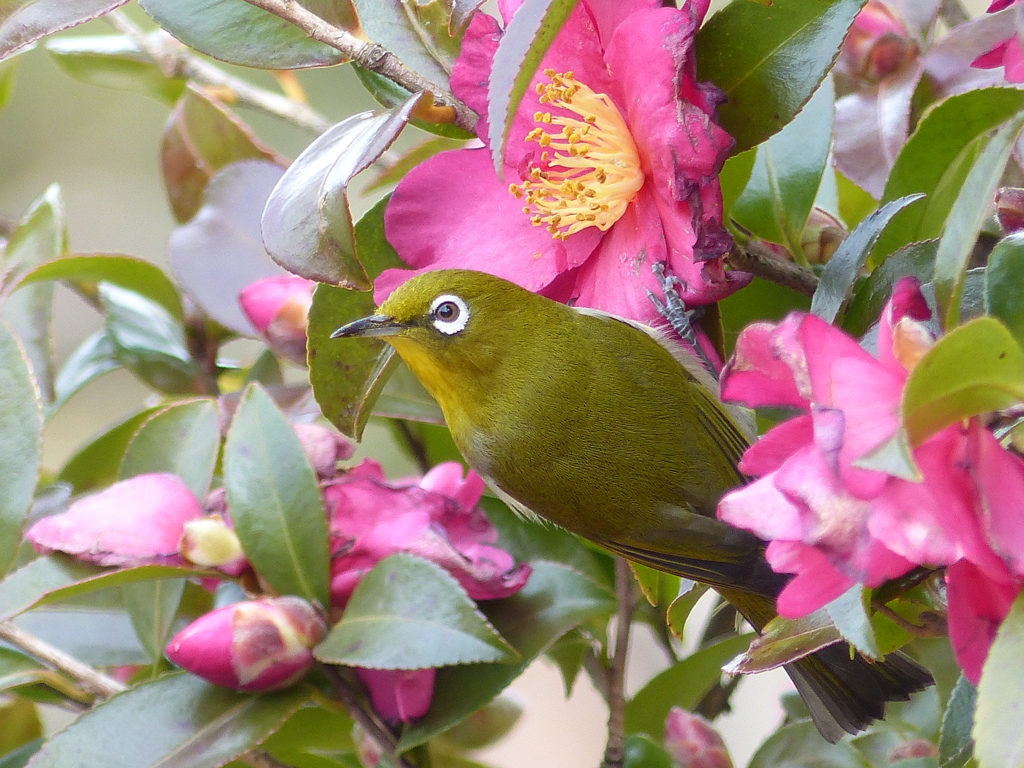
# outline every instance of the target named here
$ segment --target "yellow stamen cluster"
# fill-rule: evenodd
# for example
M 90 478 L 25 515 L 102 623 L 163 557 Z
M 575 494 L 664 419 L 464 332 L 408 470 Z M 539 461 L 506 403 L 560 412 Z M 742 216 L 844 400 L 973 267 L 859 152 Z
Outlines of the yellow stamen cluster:
M 572 72 L 559 73 L 547 68 L 545 72 L 551 83 L 536 85 L 541 103 L 578 115 L 581 119 L 548 112 L 535 112 L 534 121 L 540 124 L 526 135 L 525 141 L 538 143 L 542 149 L 539 160 L 530 166 L 528 177 L 520 184 L 509 185 L 510 193 L 526 202 L 523 209 L 535 226 L 543 226 L 557 239 L 564 240 L 570 235 L 592 225 L 605 231 L 620 218 L 643 184 L 644 179 L 637 150 L 623 117 L 610 99 L 576 80 Z M 556 133 L 545 130 L 546 125 L 562 129 Z

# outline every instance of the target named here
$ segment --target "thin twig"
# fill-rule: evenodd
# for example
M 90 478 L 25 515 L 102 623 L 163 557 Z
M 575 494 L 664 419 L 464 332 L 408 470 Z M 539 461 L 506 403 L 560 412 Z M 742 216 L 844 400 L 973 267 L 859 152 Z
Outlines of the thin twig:
M 346 679 L 340 674 L 336 668 L 328 664 L 320 664 L 322 669 L 330 681 L 336 696 L 346 707 L 353 718 L 376 743 L 383 753 L 399 768 L 416 768 L 411 763 L 397 753 L 397 741 L 390 729 L 371 712 L 364 708 L 359 696 Z
M 614 651 L 608 673 L 608 704 L 609 708 L 608 731 L 608 739 L 603 764 L 607 768 L 621 768 L 624 759 L 625 723 L 625 676 L 629 639 L 633 615 L 636 605 L 636 595 L 631 568 L 626 560 L 616 556 L 615 563 L 615 579 L 618 608 L 616 618 L 616 637 Z
M 970 20 L 970 15 L 963 6 L 959 0 L 941 0 L 939 12 L 939 16 L 949 28 L 953 28 Z
M 431 94 L 436 105 L 452 108 L 455 115 L 454 124 L 468 131 L 473 131 L 477 121 L 477 115 L 463 103 L 442 87 L 428 80 L 408 67 L 395 55 L 377 43 L 360 38 L 343 29 L 337 28 L 292 0 L 244 0 L 250 4 L 267 11 L 299 27 L 311 38 L 334 48 L 362 68 L 379 74 L 396 83 L 412 93 L 422 92 Z
M 391 422 L 413 457 L 421 473 L 426 474 L 432 467 L 431 463 L 427 454 L 424 442 L 419 436 L 414 433 L 407 420 L 401 419 L 391 419 Z
M 247 81 L 229 74 L 217 66 L 193 54 L 168 35 L 161 32 L 154 36 L 148 35 L 121 11 L 112 11 L 104 17 L 114 28 L 131 39 L 139 48 L 152 57 L 166 76 L 185 78 L 203 86 L 226 89 L 236 96 L 238 102 L 284 119 L 301 128 L 318 135 L 326 131 L 333 124 L 310 107 L 254 85 Z
M 918 624 L 908 620 L 886 605 L 878 602 L 873 602 L 874 610 L 883 615 L 910 634 L 916 637 L 928 638 L 942 637 L 948 635 L 948 628 L 946 620 L 938 614 L 930 611 L 922 612 L 918 619 L 923 623 Z
M 818 276 L 794 263 L 776 258 L 766 249 L 754 242 L 749 242 L 743 245 L 735 244 L 725 259 L 733 269 L 750 273 L 808 296 L 813 296 L 818 284 Z

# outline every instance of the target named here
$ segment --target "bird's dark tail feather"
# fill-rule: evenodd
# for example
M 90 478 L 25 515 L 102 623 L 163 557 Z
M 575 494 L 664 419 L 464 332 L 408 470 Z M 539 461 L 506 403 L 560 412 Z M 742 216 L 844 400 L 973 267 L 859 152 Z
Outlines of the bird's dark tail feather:
M 889 701 L 907 701 L 910 695 L 931 685 L 934 681 L 929 671 L 898 651 L 890 654 L 883 661 L 871 662 L 858 654 L 851 658 L 849 645 L 840 642 L 784 667 L 808 708 L 813 722 L 824 738 L 834 744 L 846 733 L 854 734 L 864 729 L 874 720 L 883 718 L 885 703 Z

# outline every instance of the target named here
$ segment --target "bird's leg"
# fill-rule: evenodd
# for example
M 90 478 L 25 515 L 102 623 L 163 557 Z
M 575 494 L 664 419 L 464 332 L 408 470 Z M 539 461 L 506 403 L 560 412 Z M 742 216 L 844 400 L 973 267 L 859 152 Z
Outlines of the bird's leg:
M 667 320 L 676 333 L 691 347 L 709 373 L 717 380 L 718 371 L 699 343 L 691 318 L 699 316 L 700 308 L 688 309 L 676 288 L 682 282 L 678 277 L 667 272 L 663 262 L 655 262 L 652 266 L 652 270 L 664 294 L 664 304 L 656 294 L 648 289 L 647 294 L 661 316 Z

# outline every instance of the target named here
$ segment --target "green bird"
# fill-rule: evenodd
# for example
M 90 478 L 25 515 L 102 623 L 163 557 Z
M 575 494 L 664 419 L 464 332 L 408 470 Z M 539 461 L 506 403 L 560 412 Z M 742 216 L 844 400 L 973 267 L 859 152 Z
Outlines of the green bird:
M 790 577 L 773 572 L 764 558 L 765 542 L 714 517 L 721 495 L 747 481 L 736 465 L 750 441 L 714 393 L 715 383 L 692 355 L 646 326 L 595 310 L 570 307 L 532 293 L 498 277 L 474 271 L 442 270 L 418 275 L 400 286 L 373 315 L 338 328 L 331 337 L 379 337 L 391 345 L 441 406 L 453 439 L 468 463 L 505 502 L 525 516 L 543 518 L 636 563 L 711 585 L 759 631 L 776 615 L 775 599 Z M 884 716 L 884 702 L 902 699 L 934 682 L 926 670 L 898 652 L 873 664 L 840 642 L 786 666 L 820 733 L 832 743 Z

